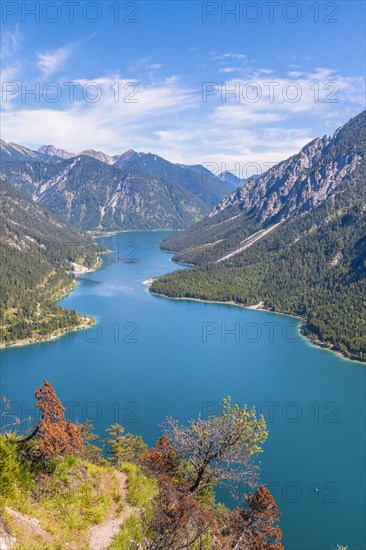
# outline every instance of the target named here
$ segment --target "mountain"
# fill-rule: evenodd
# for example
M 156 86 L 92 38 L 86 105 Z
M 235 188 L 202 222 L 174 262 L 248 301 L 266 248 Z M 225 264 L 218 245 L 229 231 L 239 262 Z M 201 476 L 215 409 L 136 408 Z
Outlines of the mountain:
M 39 152 L 47 154 L 49 156 L 53 157 L 53 156 L 64 159 L 68 159 L 74 157 L 75 155 L 76 154 L 63 150 L 65 149 L 57 148 L 52 145 L 42 145 L 38 150 Z
M 165 243 L 163 246 L 177 252 L 176 260 L 184 262 L 198 264 L 204 261 L 216 261 L 248 244 L 246 240 L 256 239 L 275 229 L 278 224 L 308 211 L 334 193 L 342 182 L 351 176 L 364 160 L 364 139 L 365 111 L 334 133 L 332 137 L 317 138 L 308 144 L 297 154 L 271 168 L 259 177 L 252 177 L 241 187 L 226 197 L 209 213 L 208 217 L 195 226 Z M 200 258 L 203 245 L 205 252 L 204 259 Z
M 141 172 L 161 179 L 167 182 L 176 184 L 191 193 L 197 196 L 208 205 L 213 206 L 227 194 L 228 190 L 218 178 L 203 166 L 199 167 L 191 167 L 179 164 L 174 164 L 157 155 L 149 153 L 140 153 L 130 150 L 118 158 L 115 163 L 115 166 L 122 167 L 130 166 L 137 172 Z
M 189 169 L 196 172 L 200 175 L 203 180 L 206 180 L 213 177 L 213 181 L 217 181 L 217 179 L 221 181 L 221 185 L 225 190 L 227 194 L 231 193 L 235 189 L 241 184 L 239 182 L 238 185 L 234 179 L 236 176 L 225 178 L 221 177 L 222 175 L 217 176 L 214 174 L 203 165 L 188 165 L 178 164 L 183 168 Z
M 314 140 L 293 157 L 275 166 L 256 180 L 251 179 L 242 187 L 225 199 L 203 220 L 188 230 L 164 242 L 162 248 L 176 252 L 174 260 L 197 265 L 194 269 L 178 271 L 156 279 L 151 287 L 151 291 L 173 297 L 182 297 L 234 302 L 245 305 L 258 305 L 265 309 L 299 315 L 304 319 L 303 331 L 312 339 L 352 357 L 366 360 L 366 167 L 365 159 L 366 143 L 365 129 L 366 116 L 366 110 L 335 132 L 333 136 Z
M 242 186 L 246 184 L 250 179 L 254 180 L 259 178 L 263 175 L 262 174 L 256 175 L 254 175 L 248 178 L 240 178 L 231 172 L 229 171 L 224 171 L 218 176 L 221 181 L 227 185 L 229 187 L 236 190 L 237 188 Z
M 37 150 L 50 156 L 54 156 L 66 160 L 78 156 L 77 154 L 66 151 L 63 149 L 58 148 L 52 145 L 43 145 Z M 108 164 L 112 164 L 116 161 L 114 158 L 100 151 L 96 151 L 92 149 L 88 149 L 81 152 L 80 155 L 85 155 L 107 163 Z
M 20 340 L 32 340 L 44 338 L 53 334 L 87 324 L 89 320 L 75 312 L 65 310 L 54 304 L 56 298 L 74 286 L 73 278 L 70 274 L 81 264 L 87 268 L 94 266 L 98 259 L 99 247 L 90 239 L 83 236 L 74 228 L 56 218 L 5 182 L 2 182 L 0 188 L 0 252 L 2 260 L 0 267 L 1 294 L 0 303 L 0 342 L 8 344 Z
M 91 162 L 89 157 L 80 156 L 58 164 L 55 173 L 52 177 L 41 180 L 34 197 L 37 202 L 65 220 L 84 230 L 158 229 L 185 228 L 199 219 L 209 211 L 209 206 L 196 195 L 176 184 L 141 172 L 136 172 L 133 166 L 122 168 L 110 166 L 95 159 Z
M 208 213 L 212 207 L 228 193 L 227 187 L 209 171 L 199 172 L 173 164 L 156 155 L 141 153 L 130 150 L 118 156 L 112 157 L 100 152 L 89 150 L 70 158 L 60 158 L 58 154 L 70 155 L 52 146 L 42 146 L 42 151 L 34 152 L 20 146 L 15 147 L 3 142 L 0 149 L 1 170 L 5 180 L 46 208 L 56 215 L 84 230 L 163 229 L 183 229 L 195 223 Z
M 115 160 L 116 160 L 115 157 L 112 157 L 100 151 L 96 151 L 92 149 L 88 149 L 81 152 L 80 155 L 85 155 L 96 159 L 102 162 L 104 162 L 108 164 L 114 164 Z
M 1 162 L 34 161 L 46 162 L 50 160 L 50 155 L 45 152 L 41 151 L 34 151 L 24 146 L 11 142 L 6 142 L 0 139 L 0 158 Z
M 26 147 L 11 142 L 7 143 L 1 140 L 0 147 L 0 173 L 3 180 L 13 185 L 24 194 L 31 196 L 35 193 L 42 178 L 49 177 L 53 172 L 53 167 L 62 160 L 56 153 L 57 150 L 51 146 L 44 146 L 41 151 L 34 151 Z
M 240 178 L 231 172 L 229 171 L 224 171 L 218 176 L 221 181 L 226 183 L 233 187 L 233 188 L 237 188 L 245 183 L 247 181 Z

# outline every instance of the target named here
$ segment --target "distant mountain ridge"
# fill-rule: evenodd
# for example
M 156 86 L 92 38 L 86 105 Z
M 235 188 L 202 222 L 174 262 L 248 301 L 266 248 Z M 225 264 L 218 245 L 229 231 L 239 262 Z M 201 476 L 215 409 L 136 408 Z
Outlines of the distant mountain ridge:
M 88 150 L 84 150 L 79 154 L 81 155 L 85 155 L 96 159 L 102 162 L 104 162 L 111 165 L 115 163 L 115 162 L 118 157 L 113 157 L 104 153 L 101 151 L 96 151 L 92 149 L 86 149 Z
M 44 162 L 50 160 L 50 155 L 42 151 L 34 151 L 24 146 L 11 142 L 5 142 L 4 140 L 0 140 L 0 149 L 1 161 L 3 162 L 32 161 L 37 161 Z
M 341 183 L 350 176 L 364 160 L 364 135 L 365 111 L 336 131 L 332 137 L 316 138 L 304 147 L 299 153 L 276 165 L 260 176 L 250 178 L 240 187 L 217 204 L 211 211 L 206 219 L 169 241 L 166 245 L 170 250 L 177 251 L 177 260 L 189 263 L 202 263 L 192 248 L 203 246 L 211 242 L 210 247 L 205 249 L 205 261 L 217 260 L 227 254 L 239 249 L 245 239 L 259 231 L 308 211 L 334 193 Z M 354 137 L 354 141 L 349 141 L 349 133 Z
M 128 229 L 183 229 L 196 222 L 208 213 L 212 207 L 233 189 L 204 168 L 200 171 L 172 163 L 156 155 L 149 153 L 138 153 L 132 149 L 113 157 L 102 152 L 89 149 L 77 155 L 50 145 L 44 145 L 36 152 L 25 147 L 2 142 L 0 149 L 1 170 L 5 180 L 65 221 L 69 221 L 82 230 L 101 231 Z
M 65 149 L 58 148 L 52 145 L 44 145 L 40 147 L 39 146 L 38 152 L 44 153 L 45 154 L 51 157 L 56 157 L 64 159 L 68 159 L 73 157 L 76 156 L 75 154 L 64 150 Z
M 247 180 L 245 179 L 239 178 L 237 175 L 227 170 L 223 172 L 218 176 L 223 182 L 227 182 L 232 185 L 236 187 L 238 187 L 244 184 Z
M 271 168 L 262 176 L 258 178 L 249 178 L 247 184 L 218 204 L 210 214 L 211 217 L 227 208 L 237 205 L 246 210 L 252 209 L 262 222 L 271 219 L 285 219 L 293 213 L 308 209 L 325 199 L 334 190 L 344 177 L 351 174 L 362 159 L 360 150 L 347 149 L 342 155 L 333 158 L 333 152 L 338 141 L 342 139 L 342 129 L 338 129 L 332 137 L 317 138 L 305 146 L 299 153 Z

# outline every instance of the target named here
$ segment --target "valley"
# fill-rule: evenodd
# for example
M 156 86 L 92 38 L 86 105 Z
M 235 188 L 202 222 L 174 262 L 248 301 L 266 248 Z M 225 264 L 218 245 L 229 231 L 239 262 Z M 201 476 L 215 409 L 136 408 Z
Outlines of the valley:
M 117 421 L 130 433 L 141 436 L 150 447 L 161 434 L 160 424 L 168 414 L 184 422 L 200 414 L 204 418 L 217 411 L 222 394 L 231 395 L 234 402 L 246 403 L 265 416 L 269 434 L 261 457 L 261 481 L 271 489 L 280 510 L 284 547 L 293 550 L 331 548 L 345 539 L 351 547 L 361 548 L 365 514 L 363 494 L 364 458 L 363 434 L 365 427 L 365 370 L 363 365 L 311 345 L 298 334 L 299 320 L 288 316 L 226 305 L 183 300 L 170 300 L 149 293 L 144 281 L 178 268 L 159 246 L 162 240 L 174 236 L 166 232 L 126 232 L 97 239 L 101 248 L 113 250 L 103 256 L 103 266 L 96 271 L 80 276 L 78 287 L 59 303 L 63 308 L 85 312 L 97 322 L 93 327 L 66 335 L 57 340 L 1 350 L 2 367 L 2 392 L 16 404 L 18 414 L 30 416 L 35 423 L 40 411 L 34 408 L 33 388 L 39 387 L 44 379 L 52 381 L 71 421 L 82 423 L 88 418 L 92 420 L 97 434 L 105 438 L 107 428 Z M 132 242 L 136 244 L 136 262 L 124 263 L 125 246 Z M 216 499 L 230 507 L 232 503 L 226 489 L 219 489 Z M 352 447 L 353 451 L 352 468 L 342 469 Z M 302 529 L 305 516 L 314 529 Z
M 2 178 L 0 191 L 1 327 L 2 392 L 22 418 L 31 410 L 30 423 L 40 422 L 29 391 L 49 379 L 56 385 L 72 421 L 96 430 L 91 440 L 99 441 L 120 422 L 129 429 L 123 440 L 138 442 L 146 449 L 159 439 L 161 421 L 168 414 L 182 422 L 218 413 L 222 394 L 233 396 L 236 414 L 240 403 L 249 404 L 269 429 L 259 478 L 281 511 L 282 546 L 291 550 L 334 548 L 341 539 L 357 549 L 361 545 L 365 513 L 362 488 L 364 465 L 365 396 L 366 324 L 366 226 L 364 133 L 365 111 L 328 137 L 314 140 L 294 156 L 255 178 L 243 181 L 234 192 L 222 180 L 198 166 L 175 165 L 156 155 L 128 151 L 116 157 L 88 149 L 78 155 L 47 145 L 36 152 L 19 145 L 1 143 Z M 144 528 L 151 505 L 135 496 L 149 486 L 148 498 L 159 517 L 164 484 L 156 494 L 156 472 L 147 476 L 137 447 L 125 463 L 113 468 L 85 438 L 82 456 L 56 456 L 56 472 L 67 463 L 67 484 L 81 473 L 93 495 L 97 480 L 108 480 L 101 493 L 101 508 L 89 507 L 98 517 L 63 530 L 53 489 L 48 489 L 60 535 L 51 534 L 44 503 L 24 486 L 18 486 L 29 508 L 21 508 L 5 495 L 4 527 L 0 529 L 0 540 L 23 542 L 29 536 L 28 523 L 35 525 L 31 536 L 53 548 L 71 539 L 86 547 L 119 548 L 141 539 L 148 545 L 151 533 Z M 216 516 L 210 517 L 216 530 L 224 518 L 235 514 L 233 496 L 224 486 L 209 488 Z M 90 509 L 77 493 L 71 509 L 79 515 Z M 122 504 L 113 503 L 116 480 L 122 479 Z M 342 469 L 349 448 L 354 449 L 353 469 Z M 0 439 L 6 463 L 11 453 L 8 440 Z M 54 476 L 45 469 L 43 483 L 54 484 Z M 303 517 L 315 527 L 303 532 Z M 131 483 L 138 483 L 138 491 L 130 492 Z
M 162 248 L 176 253 L 173 258 L 180 263 L 194 265 L 194 270 L 174 272 L 154 280 L 151 288 L 153 292 L 173 297 L 186 297 L 237 303 L 249 306 L 262 301 L 265 309 L 298 315 L 306 320 L 302 331 L 314 341 L 358 360 L 366 360 L 366 217 L 365 111 L 335 132 L 333 138 L 325 137 L 308 145 L 296 156 L 272 168 L 261 177 L 250 181 L 222 201 L 205 219 L 189 229 L 162 243 Z
M 159 0 L 68 2 L 13 1 L 1 3 L 0 269 L 0 550 L 366 550 L 366 108 L 365 101 L 366 3 L 355 0 L 328 2 L 300 1 L 170 2 Z

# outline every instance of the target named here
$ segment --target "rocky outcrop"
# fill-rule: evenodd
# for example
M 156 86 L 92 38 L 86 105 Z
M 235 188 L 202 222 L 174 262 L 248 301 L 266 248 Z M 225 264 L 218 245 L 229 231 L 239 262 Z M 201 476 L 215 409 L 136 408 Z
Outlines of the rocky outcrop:
M 81 155 L 85 155 L 98 160 L 102 162 L 104 162 L 110 165 L 114 164 L 115 160 L 117 160 L 113 157 L 101 151 L 96 151 L 92 149 L 86 149 L 88 150 L 84 150 L 79 154 Z
M 56 157 L 64 159 L 68 159 L 74 157 L 75 155 L 74 153 L 63 150 L 65 149 L 58 148 L 52 145 L 43 145 L 37 150 L 40 152 L 52 157 Z
M 333 158 L 332 153 L 339 131 L 337 131 L 332 138 L 326 136 L 322 138 L 317 138 L 308 144 L 296 155 L 274 166 L 259 178 L 251 178 L 247 183 L 225 198 L 213 209 L 209 215 L 211 217 L 231 206 L 238 206 L 243 210 L 252 212 L 261 223 L 275 217 L 278 222 L 286 219 L 295 213 L 308 210 L 328 197 L 346 177 L 350 176 L 362 160 L 360 155 L 356 152 L 341 152 Z

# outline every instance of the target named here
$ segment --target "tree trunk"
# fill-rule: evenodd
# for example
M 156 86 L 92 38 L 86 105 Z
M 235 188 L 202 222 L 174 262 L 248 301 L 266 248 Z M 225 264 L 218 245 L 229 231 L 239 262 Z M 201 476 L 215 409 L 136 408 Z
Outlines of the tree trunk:
M 26 442 L 33 438 L 35 436 L 39 429 L 39 428 L 38 424 L 31 434 L 22 439 L 18 440 L 15 441 L 16 444 L 21 444 Z
M 205 470 L 206 469 L 201 468 L 198 472 L 198 474 L 196 480 L 189 490 L 193 493 L 194 492 L 197 490 L 202 480 Z

